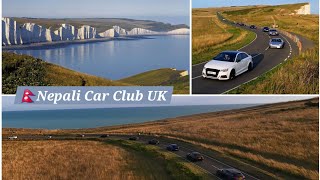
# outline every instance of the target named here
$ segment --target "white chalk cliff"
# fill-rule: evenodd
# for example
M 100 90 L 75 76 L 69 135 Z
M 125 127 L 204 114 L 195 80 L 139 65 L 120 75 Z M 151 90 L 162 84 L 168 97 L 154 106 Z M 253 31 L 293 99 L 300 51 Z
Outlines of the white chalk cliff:
M 15 45 L 35 43 L 44 42 L 61 41 L 78 40 L 98 38 L 113 37 L 125 36 L 136 35 L 150 35 L 165 34 L 172 35 L 176 34 L 178 35 L 185 34 L 189 34 L 189 29 L 185 28 L 177 29 L 172 31 L 166 32 L 158 32 L 145 29 L 141 28 L 133 28 L 132 30 L 128 31 L 118 26 L 113 26 L 113 28 L 97 34 L 96 28 L 86 25 L 81 26 L 77 30 L 73 25 L 67 24 L 61 24 L 58 29 L 46 28 L 41 26 L 34 23 L 26 23 L 20 26 L 17 22 L 10 18 L 2 18 L 2 46 Z

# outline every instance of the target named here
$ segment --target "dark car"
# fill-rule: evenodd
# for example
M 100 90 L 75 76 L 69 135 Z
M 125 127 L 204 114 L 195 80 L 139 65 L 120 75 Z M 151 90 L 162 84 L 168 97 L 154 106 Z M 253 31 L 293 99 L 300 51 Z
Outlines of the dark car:
M 240 26 L 245 26 L 245 24 L 243 23 L 239 23 Z
M 265 32 L 269 32 L 269 27 L 263 27 L 262 31 Z
M 104 134 L 99 137 L 104 138 L 109 137 L 109 135 L 108 134 Z
M 229 169 L 221 169 L 217 170 L 216 175 L 222 179 L 229 180 L 233 180 L 235 179 L 240 180 L 244 180 L 245 178 L 245 176 L 240 171 L 236 169 L 231 168 Z
M 255 29 L 258 28 L 254 25 L 251 25 L 250 28 L 251 29 Z
M 200 161 L 204 160 L 204 157 L 198 152 L 192 152 L 188 154 L 186 155 L 188 156 L 186 156 L 188 160 L 195 162 L 196 161 Z
M 159 144 L 160 143 L 159 140 L 153 139 L 151 140 L 150 141 L 149 139 L 148 144 L 155 145 Z
M 129 140 L 139 140 L 139 137 L 135 136 L 131 136 L 133 137 L 129 137 Z
M 179 150 L 179 146 L 176 144 L 170 144 L 169 147 L 168 145 L 166 149 L 170 151 L 178 151 Z

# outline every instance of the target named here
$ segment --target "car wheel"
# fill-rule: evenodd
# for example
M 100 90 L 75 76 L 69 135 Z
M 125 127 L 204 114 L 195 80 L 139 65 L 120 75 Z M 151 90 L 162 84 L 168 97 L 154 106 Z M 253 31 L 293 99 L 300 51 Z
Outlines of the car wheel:
M 235 70 L 234 69 L 230 72 L 230 76 L 229 79 L 231 80 L 235 78 Z
M 250 62 L 248 66 L 248 71 L 251 71 L 253 68 L 253 64 Z

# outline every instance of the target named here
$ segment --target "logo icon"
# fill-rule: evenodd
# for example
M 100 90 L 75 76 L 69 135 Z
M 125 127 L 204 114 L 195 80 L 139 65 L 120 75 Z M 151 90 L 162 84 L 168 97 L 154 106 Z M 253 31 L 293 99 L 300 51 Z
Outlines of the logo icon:
M 22 104 L 24 102 L 29 103 L 33 103 L 33 100 L 29 97 L 31 96 L 35 96 L 29 89 L 25 89 L 23 95 L 22 100 Z

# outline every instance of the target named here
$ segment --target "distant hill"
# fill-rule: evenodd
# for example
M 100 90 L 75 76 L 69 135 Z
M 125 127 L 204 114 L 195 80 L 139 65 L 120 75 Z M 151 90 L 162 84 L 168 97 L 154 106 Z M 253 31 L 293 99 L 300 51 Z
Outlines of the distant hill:
M 184 24 L 173 25 L 169 23 L 166 23 L 148 20 L 138 20 L 122 18 L 68 18 L 60 19 L 38 18 L 20 17 L 22 18 L 15 17 L 11 17 L 20 24 L 29 23 L 35 23 L 39 25 L 43 26 L 47 28 L 52 27 L 50 28 L 56 29 L 60 27 L 60 24 L 70 24 L 76 27 L 79 27 L 83 25 L 88 25 L 97 28 L 97 32 L 100 33 L 112 28 L 114 26 L 119 26 L 127 30 L 130 30 L 134 28 L 140 28 L 147 29 L 153 31 L 169 31 L 181 28 L 188 28 L 190 27 Z

